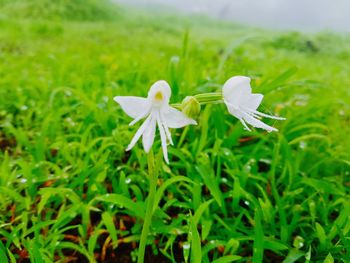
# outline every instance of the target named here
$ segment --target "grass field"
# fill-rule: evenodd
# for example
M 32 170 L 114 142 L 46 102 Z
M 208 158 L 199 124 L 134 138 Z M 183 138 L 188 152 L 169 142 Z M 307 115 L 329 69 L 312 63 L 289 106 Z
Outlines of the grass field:
M 203 106 L 198 125 L 172 131 L 175 147 L 169 147 L 170 166 L 162 162 L 156 197 L 158 206 L 153 217 L 145 262 L 197 262 L 200 254 L 203 262 L 350 262 L 350 37 L 331 33 L 305 34 L 289 32 L 274 32 L 213 21 L 199 17 L 183 18 L 165 14 L 149 15 L 119 7 L 111 8 L 107 5 L 94 6 L 92 0 L 82 9 L 70 7 L 62 10 L 63 1 L 49 9 L 45 8 L 50 1 L 13 1 L 1 0 L 0 5 L 0 257 L 0 262 L 130 262 L 136 258 L 148 191 L 147 156 L 139 143 L 131 152 L 124 152 L 137 128 L 128 126 L 130 120 L 112 99 L 116 95 L 146 96 L 150 85 L 158 79 L 166 79 L 172 86 L 172 103 L 180 102 L 187 95 L 220 90 L 222 84 L 232 75 L 245 75 L 252 78 L 253 91 L 265 94 L 261 111 L 286 117 L 286 121 L 266 121 L 279 129 L 278 133 L 266 133 L 261 130 L 245 131 L 240 123 L 228 113 L 224 105 Z M 156 136 L 155 153 L 161 150 Z

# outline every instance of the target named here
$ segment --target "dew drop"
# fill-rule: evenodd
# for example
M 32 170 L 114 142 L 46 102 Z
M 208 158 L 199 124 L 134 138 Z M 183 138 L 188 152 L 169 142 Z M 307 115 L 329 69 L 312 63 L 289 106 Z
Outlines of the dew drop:
M 132 180 L 130 179 L 132 178 L 126 178 L 125 181 L 126 184 L 130 184 Z

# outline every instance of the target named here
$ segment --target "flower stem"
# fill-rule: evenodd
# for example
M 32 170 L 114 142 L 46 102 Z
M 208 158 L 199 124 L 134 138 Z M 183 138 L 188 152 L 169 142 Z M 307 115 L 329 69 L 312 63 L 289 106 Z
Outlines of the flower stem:
M 153 213 L 154 207 L 154 202 L 156 190 L 158 174 L 158 172 L 156 169 L 154 157 L 152 150 L 151 150 L 148 155 L 148 160 L 149 182 L 149 191 L 147 204 L 145 216 L 141 235 L 140 239 L 140 243 L 138 253 L 138 263 L 143 263 L 144 261 L 145 251 L 147 243 L 147 239 L 149 232 Z
M 220 92 L 216 92 L 214 93 L 205 93 L 194 95 L 194 96 L 201 104 L 204 103 L 215 101 L 223 100 L 222 99 L 222 93 Z
M 221 92 L 215 92 L 211 93 L 206 93 L 198 94 L 193 96 L 199 103 L 201 105 L 212 104 L 223 103 L 223 96 Z M 180 103 L 170 105 L 180 110 L 182 110 L 182 104 Z

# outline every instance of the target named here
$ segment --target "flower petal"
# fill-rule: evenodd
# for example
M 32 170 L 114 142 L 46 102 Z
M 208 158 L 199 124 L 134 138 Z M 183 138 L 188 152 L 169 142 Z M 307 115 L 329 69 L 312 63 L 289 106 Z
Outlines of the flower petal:
M 167 106 L 162 112 L 163 115 L 167 126 L 170 128 L 180 128 L 190 124 L 195 125 L 198 123 L 196 121 L 192 119 L 187 117 L 185 114 L 178 110 L 170 106 Z
M 251 129 L 250 129 L 242 118 L 239 118 L 239 120 L 247 131 L 251 131 Z
M 249 109 L 250 110 L 254 111 L 258 108 L 261 103 L 262 100 L 264 96 L 261 94 L 249 94 L 249 95 L 241 99 L 244 100 L 241 103 L 242 106 Z
M 145 130 L 142 136 L 142 140 L 144 149 L 146 153 L 148 153 L 153 144 L 155 136 L 156 128 L 156 116 L 153 115 L 155 114 L 151 114 L 150 119 L 149 125 L 148 126 Z
M 148 99 L 151 101 L 155 99 L 153 98 L 157 95 L 156 94 L 160 92 L 162 95 L 163 99 L 163 103 L 168 104 L 171 96 L 171 89 L 169 84 L 164 80 L 158 80 L 152 85 L 148 93 Z
M 168 163 L 169 163 L 167 148 L 166 135 L 164 129 L 164 127 L 163 127 L 159 117 L 157 118 L 157 122 L 160 134 L 161 139 L 161 143 L 163 152 L 163 156 L 167 164 Z
M 246 113 L 242 112 L 243 116 L 244 121 L 245 121 L 254 127 L 259 128 L 261 128 L 267 130 L 268 132 L 275 131 L 279 131 L 275 128 L 270 126 L 255 118 Z
M 169 132 L 169 127 L 168 127 L 166 122 L 165 119 L 164 115 L 161 111 L 160 114 L 160 119 L 165 131 L 165 132 L 170 144 L 173 145 L 173 143 L 170 131 Z
M 129 126 L 132 126 L 139 121 L 144 118 L 148 115 L 149 115 L 150 112 L 148 111 L 146 111 L 140 115 L 134 119 L 134 120 L 129 123 Z
M 224 101 L 228 101 L 229 102 L 236 108 L 238 108 L 244 100 L 241 99 L 247 97 L 251 94 L 250 79 L 250 78 L 243 76 L 236 76 L 227 80 L 223 86 L 222 93 L 223 93 Z
M 244 116 L 242 116 L 242 111 L 234 107 L 231 103 L 227 102 L 225 103 L 230 114 L 239 119 L 240 119 Z
M 119 104 L 126 114 L 135 119 L 136 118 L 144 114 L 144 113 L 149 111 L 150 105 L 150 104 L 147 98 L 138 97 L 132 96 L 117 96 L 113 99 Z
M 148 128 L 151 120 L 152 114 L 150 114 L 139 128 L 134 136 L 131 141 L 126 150 L 127 151 L 131 150 L 135 145 L 136 143 L 142 135 Z
M 277 116 L 274 116 L 262 113 L 258 111 L 254 110 L 255 111 L 249 111 L 251 112 L 255 115 L 269 118 L 279 120 L 286 120 L 286 118 Z

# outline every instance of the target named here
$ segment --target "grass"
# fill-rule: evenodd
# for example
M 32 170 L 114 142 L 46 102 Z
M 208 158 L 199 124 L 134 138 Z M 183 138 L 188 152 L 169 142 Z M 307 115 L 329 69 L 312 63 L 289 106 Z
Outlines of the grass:
M 166 15 L 151 16 L 121 9 L 112 17 L 103 15 L 96 21 L 83 12 L 78 21 L 63 13 L 51 20 L 49 14 L 38 20 L 22 10 L 16 18 L 9 15 L 12 6 L 2 0 L 0 25 L 0 262 L 128 262 L 135 260 L 144 216 L 148 185 L 147 174 L 147 156 L 139 145 L 129 153 L 124 151 L 136 129 L 127 125 L 130 120 L 112 100 L 115 95 L 146 95 L 149 85 L 159 79 L 168 80 L 173 89 L 172 103 L 180 102 L 186 95 L 216 91 L 231 75 L 246 75 L 253 78 L 253 91 L 265 93 L 262 111 L 288 117 L 284 122 L 271 122 L 281 131 L 267 134 L 260 130 L 245 132 L 240 123 L 227 113 L 223 105 L 203 106 L 198 126 L 173 131 L 175 147 L 169 148 L 170 165 L 162 164 L 155 199 L 158 204 L 153 218 L 145 262 L 199 262 L 254 262 L 350 262 L 350 179 L 350 133 L 349 116 L 350 56 L 349 37 L 328 32 L 313 34 L 267 31 L 213 21 L 198 17 L 182 18 Z M 159 139 L 155 138 L 154 152 L 159 152 Z

